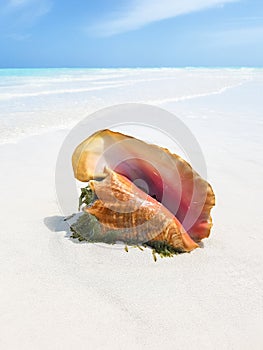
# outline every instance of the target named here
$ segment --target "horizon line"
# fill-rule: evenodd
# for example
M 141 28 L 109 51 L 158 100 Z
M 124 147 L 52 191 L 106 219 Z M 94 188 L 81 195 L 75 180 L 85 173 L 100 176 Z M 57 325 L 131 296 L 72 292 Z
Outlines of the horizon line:
M 255 68 L 259 69 L 263 68 L 263 64 L 262 66 L 242 65 L 231 65 L 227 66 L 227 65 L 218 66 L 216 65 L 212 66 L 198 65 L 191 66 L 185 65 L 187 66 L 110 66 L 106 67 L 100 66 L 102 67 L 82 66 L 64 66 L 34 67 L 0 67 L 0 70 L 14 69 L 69 69 L 164 69 L 191 69 L 196 68 L 200 69 L 204 68 L 213 69 L 230 69 L 251 68 Z

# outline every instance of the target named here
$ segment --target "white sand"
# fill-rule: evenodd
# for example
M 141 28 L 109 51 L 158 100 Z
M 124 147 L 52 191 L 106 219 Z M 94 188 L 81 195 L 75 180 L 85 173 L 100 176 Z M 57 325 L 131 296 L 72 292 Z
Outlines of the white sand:
M 67 131 L 55 131 L 27 137 L 15 144 L 6 143 L 0 146 L 0 179 L 1 233 L 0 256 L 1 267 L 0 282 L 0 349 L 7 349 L 250 349 L 263 349 L 263 299 L 262 276 L 263 264 L 262 253 L 263 249 L 262 188 L 263 166 L 262 155 L 263 135 L 262 100 L 263 77 L 262 72 L 243 84 L 218 94 L 175 102 L 166 101 L 163 107 L 175 112 L 189 126 L 201 145 L 206 158 L 209 179 L 216 193 L 217 204 L 213 211 L 214 226 L 210 238 L 204 241 L 204 248 L 169 259 L 160 259 L 154 264 L 149 250 L 130 249 L 128 253 L 121 249 L 98 245 L 73 243 L 69 238 L 57 204 L 54 181 L 55 165 L 58 153 Z M 229 81 L 238 79 L 231 70 L 228 74 Z

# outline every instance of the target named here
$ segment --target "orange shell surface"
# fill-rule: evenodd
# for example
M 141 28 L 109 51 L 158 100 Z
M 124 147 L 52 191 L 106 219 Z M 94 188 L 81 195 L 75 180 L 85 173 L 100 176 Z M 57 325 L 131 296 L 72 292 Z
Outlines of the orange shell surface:
M 120 229 L 119 240 L 131 240 L 138 243 L 144 243 L 148 241 L 164 241 L 180 252 L 190 251 L 194 249 L 198 246 L 189 236 L 180 223 L 163 205 L 144 192 L 132 183 L 125 177 L 113 171 L 107 169 L 107 176 L 103 181 L 90 180 L 90 188 L 94 191 L 98 198 L 91 206 L 85 207 L 85 211 L 95 216 L 105 227 L 113 229 Z
M 106 176 L 105 166 L 123 175 L 132 181 L 139 179 L 146 183 L 148 194 L 153 197 L 165 207 L 177 218 L 188 233 L 195 241 L 199 241 L 209 236 L 212 224 L 212 220 L 210 214 L 211 209 L 215 204 L 215 198 L 213 190 L 209 183 L 205 180 L 191 167 L 189 163 L 176 154 L 172 154 L 169 150 L 120 133 L 109 130 L 101 130 L 92 135 L 81 143 L 75 150 L 72 157 L 73 168 L 75 177 L 81 181 L 86 182 L 92 179 L 102 178 Z

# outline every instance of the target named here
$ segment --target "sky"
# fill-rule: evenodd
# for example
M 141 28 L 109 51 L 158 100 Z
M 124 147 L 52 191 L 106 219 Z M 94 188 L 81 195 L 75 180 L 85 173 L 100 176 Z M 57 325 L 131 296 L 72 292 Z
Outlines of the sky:
M 219 67 L 248 66 L 263 67 L 263 0 L 94 0 L 0 0 L 0 68 L 77 67 L 175 67 L 198 66 Z

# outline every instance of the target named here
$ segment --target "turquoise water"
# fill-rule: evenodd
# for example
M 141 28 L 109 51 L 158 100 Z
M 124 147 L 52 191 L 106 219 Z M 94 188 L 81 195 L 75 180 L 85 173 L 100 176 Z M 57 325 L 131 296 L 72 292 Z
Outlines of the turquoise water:
M 74 72 L 74 73 L 78 73 L 98 71 L 98 69 L 94 69 L 86 68 L 88 69 L 76 68 L 20 68 L 6 69 L 0 68 L 0 76 L 2 77 L 9 76 L 14 76 L 18 77 L 25 76 L 48 76 L 61 75 Z

